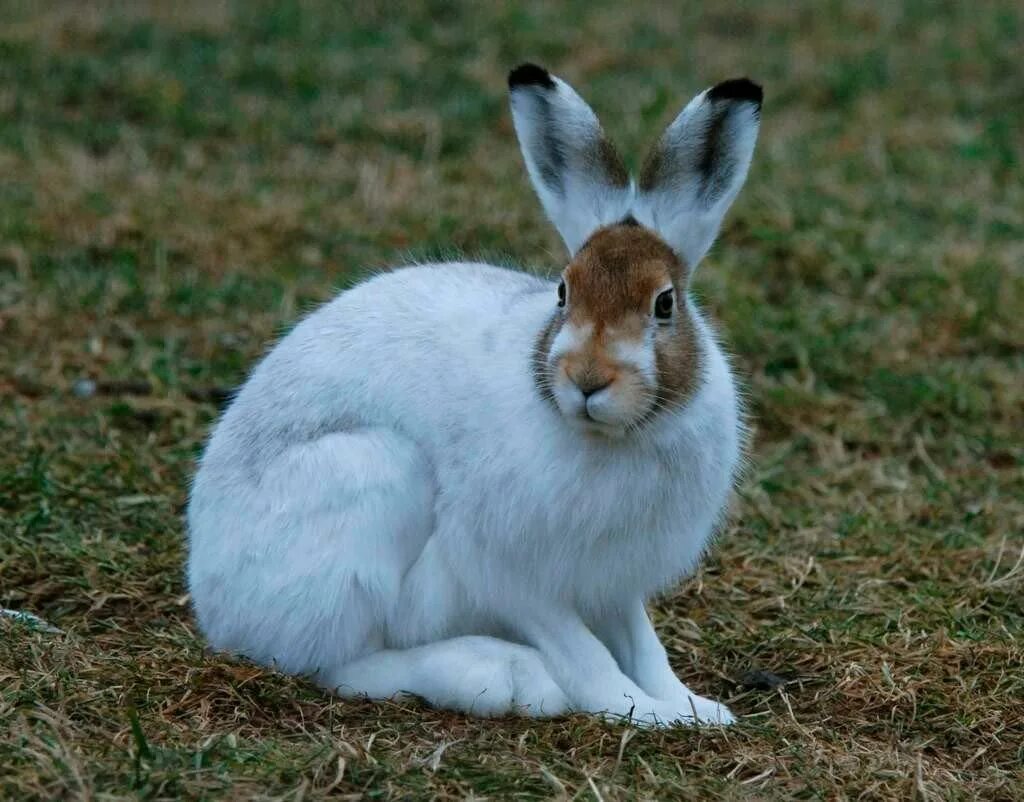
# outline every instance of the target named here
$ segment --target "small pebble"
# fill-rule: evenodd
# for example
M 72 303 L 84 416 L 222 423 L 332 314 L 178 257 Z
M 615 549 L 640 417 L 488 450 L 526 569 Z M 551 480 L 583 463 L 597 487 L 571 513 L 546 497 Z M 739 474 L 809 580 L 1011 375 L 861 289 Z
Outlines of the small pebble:
M 97 389 L 96 382 L 90 379 L 82 378 L 75 381 L 72 387 L 72 391 L 75 396 L 79 398 L 89 398 L 95 395 Z
M 786 685 L 789 681 L 788 679 L 769 671 L 760 669 L 755 669 L 746 672 L 739 677 L 737 681 L 743 687 L 756 690 L 771 690 Z
M 57 628 L 38 616 L 34 614 L 24 611 L 0 608 L 0 618 L 5 618 L 14 620 L 45 633 L 63 633 L 63 630 Z

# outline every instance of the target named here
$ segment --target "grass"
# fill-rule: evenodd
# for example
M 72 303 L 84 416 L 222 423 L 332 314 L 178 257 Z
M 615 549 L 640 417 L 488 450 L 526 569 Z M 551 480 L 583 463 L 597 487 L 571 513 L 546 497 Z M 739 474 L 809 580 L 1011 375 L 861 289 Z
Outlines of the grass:
M 1024 571 L 1018 561 L 1024 542 L 1024 82 L 1018 64 L 1024 17 L 1019 3 L 743 3 L 674 9 L 659 3 L 372 3 L 88 2 L 0 2 L 0 606 L 35 612 L 63 632 L 0 618 L 0 798 L 219 798 L 585 798 L 1024 799 Z M 182 509 L 194 459 L 217 412 L 216 399 L 298 315 L 371 267 L 450 247 L 556 269 L 564 257 L 526 182 L 505 105 L 504 72 L 527 58 L 545 63 L 583 90 L 623 148 L 636 157 L 689 95 L 717 80 L 748 73 L 767 87 L 763 131 L 749 183 L 698 278 L 698 290 L 726 333 L 748 387 L 756 427 L 751 471 L 739 491 L 733 521 L 701 573 L 655 607 L 657 622 L 679 674 L 700 692 L 724 698 L 744 721 L 730 730 L 635 731 L 576 717 L 555 722 L 477 721 L 412 705 L 336 702 L 303 682 L 206 653 L 190 614 L 182 578 Z M 774 688 L 758 670 L 787 680 Z

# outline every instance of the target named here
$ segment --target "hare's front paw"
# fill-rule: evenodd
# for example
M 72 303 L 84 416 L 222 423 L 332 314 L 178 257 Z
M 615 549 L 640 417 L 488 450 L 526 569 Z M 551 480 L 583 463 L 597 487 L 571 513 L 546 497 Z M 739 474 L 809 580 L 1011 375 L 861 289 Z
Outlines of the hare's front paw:
M 684 708 L 684 712 L 692 723 L 695 710 L 696 712 L 696 724 L 713 725 L 728 725 L 736 722 L 736 718 L 726 706 L 715 700 L 691 694 L 688 694 L 681 704 L 675 706 Z
M 667 702 L 661 702 L 651 710 L 635 710 L 632 718 L 638 725 L 659 728 L 665 728 L 679 726 L 710 725 L 728 725 L 734 723 L 736 719 L 726 706 L 713 700 L 694 695 L 688 695 L 684 698 Z

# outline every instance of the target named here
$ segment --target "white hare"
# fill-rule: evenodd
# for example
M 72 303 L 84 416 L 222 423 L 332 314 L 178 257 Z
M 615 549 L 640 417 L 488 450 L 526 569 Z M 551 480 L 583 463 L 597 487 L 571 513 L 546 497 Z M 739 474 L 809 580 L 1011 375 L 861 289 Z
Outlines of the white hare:
M 434 705 L 486 716 L 517 712 L 539 717 L 581 710 L 653 725 L 733 722 L 725 706 L 695 694 L 675 676 L 645 610 L 645 601 L 695 568 L 727 502 L 740 454 L 742 425 L 732 376 L 713 332 L 688 295 L 689 280 L 746 177 L 758 130 L 762 91 L 747 79 L 724 82 L 697 95 L 666 130 L 634 184 L 589 106 L 563 81 L 534 65 L 522 65 L 509 75 L 512 115 L 528 171 L 545 208 L 572 255 L 558 282 L 478 263 L 425 264 L 380 274 L 343 293 L 304 319 L 257 365 L 213 432 L 194 482 L 188 511 L 190 591 L 200 626 L 212 645 L 314 680 L 341 695 L 383 699 L 409 692 Z

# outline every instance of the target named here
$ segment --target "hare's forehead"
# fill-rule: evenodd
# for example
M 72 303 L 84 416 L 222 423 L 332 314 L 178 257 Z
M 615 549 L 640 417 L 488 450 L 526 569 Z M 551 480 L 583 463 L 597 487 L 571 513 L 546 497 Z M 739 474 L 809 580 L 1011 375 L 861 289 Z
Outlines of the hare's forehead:
M 566 269 L 565 277 L 570 293 L 569 316 L 578 322 L 611 323 L 639 314 L 648 315 L 653 296 L 662 289 L 675 284 L 682 274 L 682 267 L 671 249 L 653 233 L 639 227 L 617 226 L 599 231 L 586 243 Z

